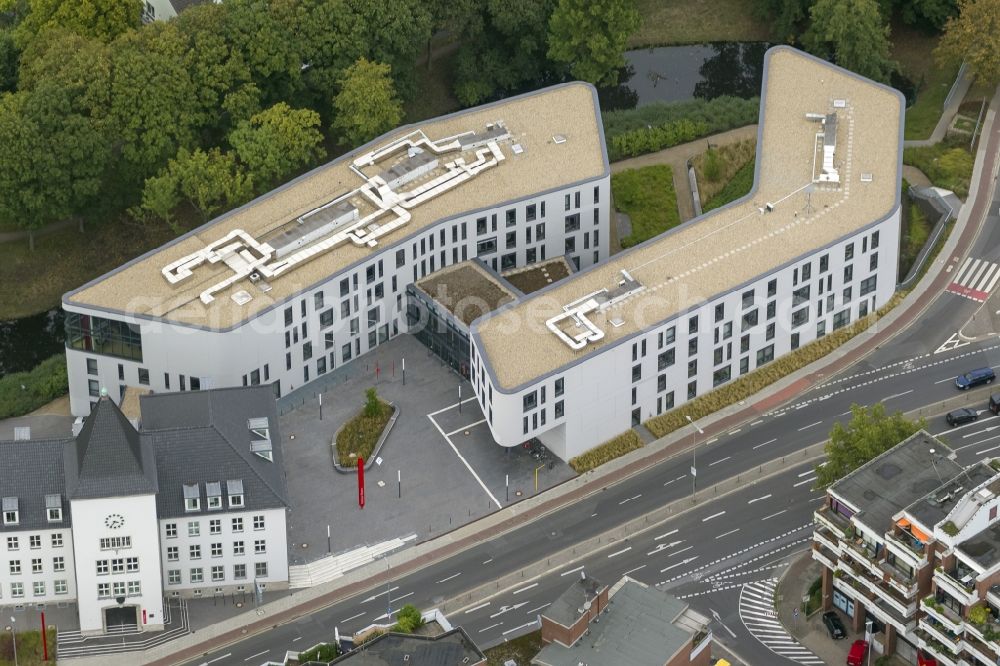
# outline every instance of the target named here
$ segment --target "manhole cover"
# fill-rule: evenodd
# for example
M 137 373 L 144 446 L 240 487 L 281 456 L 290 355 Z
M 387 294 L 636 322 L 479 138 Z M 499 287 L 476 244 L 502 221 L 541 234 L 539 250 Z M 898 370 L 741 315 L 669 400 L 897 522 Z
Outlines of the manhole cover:
M 238 608 L 242 608 L 243 604 L 242 602 L 238 602 L 234 605 Z
M 518 497 L 522 496 L 522 492 L 521 490 L 517 490 L 516 492 L 515 490 L 515 495 Z
M 309 545 L 308 543 L 302 543 L 301 546 L 301 548 L 306 549 L 310 546 Z
M 469 430 L 465 430 L 464 433 L 465 436 L 467 436 L 471 433 L 470 432 Z

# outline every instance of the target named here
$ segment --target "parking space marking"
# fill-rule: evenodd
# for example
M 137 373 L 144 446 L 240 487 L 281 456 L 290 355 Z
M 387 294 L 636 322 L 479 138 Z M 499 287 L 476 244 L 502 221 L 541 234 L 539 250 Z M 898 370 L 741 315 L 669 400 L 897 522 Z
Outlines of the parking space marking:
M 486 419 L 482 419 L 480 420 L 461 427 L 453 431 L 446 434 L 446 436 L 451 436 L 472 428 L 486 422 Z
M 428 414 L 429 419 L 438 431 L 453 450 L 458 458 L 463 463 L 479 484 L 490 499 L 498 508 L 502 506 L 495 496 L 489 490 L 479 475 L 475 471 L 470 464 L 460 452 L 448 436 L 433 417 L 433 414 Z
M 433 416 L 458 407 L 459 403 L 455 403 L 444 408 L 438 410 L 427 415 L 429 416 Z M 471 397 L 461 401 L 461 404 L 465 404 L 472 401 L 476 401 L 476 397 Z

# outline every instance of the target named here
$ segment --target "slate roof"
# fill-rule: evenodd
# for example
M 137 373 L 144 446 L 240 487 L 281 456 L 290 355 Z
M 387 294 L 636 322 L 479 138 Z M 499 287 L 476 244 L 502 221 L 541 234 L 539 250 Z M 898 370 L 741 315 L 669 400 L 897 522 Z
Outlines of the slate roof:
M 205 498 L 205 484 L 231 481 L 243 480 L 246 511 L 286 507 L 287 503 L 275 398 L 270 385 L 257 386 L 156 394 L 141 397 L 142 433 L 152 441 L 160 485 L 157 501 L 158 514 L 161 518 L 187 516 L 208 513 Z M 247 425 L 248 418 L 268 417 L 273 463 L 250 452 L 251 435 Z M 200 512 L 185 512 L 183 490 L 184 484 L 198 484 L 202 500 Z
M 472 666 L 485 663 L 485 656 L 460 626 L 450 631 L 434 637 L 393 633 L 385 634 L 330 662 L 330 666 Z
M 571 586 L 566 590 L 549 606 L 540 615 L 566 627 L 571 627 L 583 614 L 583 607 L 586 601 L 594 602 L 599 592 L 606 586 L 590 576 L 586 578 L 575 580 Z
M 113 401 L 104 396 L 94 405 L 74 443 L 65 447 L 64 454 L 66 493 L 70 499 L 82 499 L 153 494 L 157 491 L 156 467 L 150 441 L 139 434 Z
M 19 521 L 17 525 L 4 526 L 0 520 L 0 533 L 66 527 L 72 526 L 68 503 L 65 492 L 64 448 L 74 441 L 69 439 L 7 441 L 0 442 L 0 493 L 1 497 L 16 497 L 18 501 Z M 62 498 L 63 520 L 58 523 L 48 523 L 44 496 L 58 493 Z
M 581 664 L 626 664 L 630 666 L 661 666 L 693 639 L 693 631 L 678 627 L 675 623 L 688 607 L 686 603 L 664 592 L 628 580 L 613 596 L 613 603 L 601 617 L 601 622 L 589 624 L 589 633 L 576 642 L 573 647 L 567 648 L 553 642 L 543 648 L 531 663 L 542 666 L 577 666 Z
M 854 517 L 879 535 L 892 528 L 894 515 L 916 502 L 963 472 L 963 468 L 952 459 L 954 451 L 925 431 L 921 430 L 899 444 L 855 470 L 831 486 L 831 492 L 860 510 Z

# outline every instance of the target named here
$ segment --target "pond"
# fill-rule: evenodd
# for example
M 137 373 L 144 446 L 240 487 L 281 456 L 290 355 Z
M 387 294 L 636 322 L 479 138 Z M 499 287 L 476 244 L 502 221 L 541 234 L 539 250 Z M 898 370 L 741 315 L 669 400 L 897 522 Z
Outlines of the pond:
M 655 102 L 678 102 L 697 98 L 706 99 L 727 95 L 744 98 L 760 96 L 762 83 L 764 54 L 775 44 L 766 42 L 716 42 L 702 44 L 636 49 L 625 53 L 626 65 L 619 74 L 619 85 L 598 90 L 602 111 L 629 109 Z M 903 92 L 907 99 L 907 105 L 912 104 L 915 94 L 915 85 L 900 74 L 894 73 L 891 80 L 892 85 Z
M 0 377 L 9 373 L 29 370 L 45 359 L 63 352 L 64 344 L 63 311 L 57 307 L 49 311 L 16 320 L 0 321 Z

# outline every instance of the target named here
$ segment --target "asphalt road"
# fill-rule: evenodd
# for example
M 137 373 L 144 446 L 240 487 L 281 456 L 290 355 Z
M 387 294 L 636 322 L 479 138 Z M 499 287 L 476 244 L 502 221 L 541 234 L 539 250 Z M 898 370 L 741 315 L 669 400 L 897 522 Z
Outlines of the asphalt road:
M 723 435 L 698 444 L 697 453 L 697 482 L 703 489 L 766 461 L 790 455 L 824 439 L 836 420 L 845 420 L 852 404 L 884 403 L 888 408 L 906 411 L 955 397 L 954 376 L 976 367 L 990 366 L 1000 370 L 1000 338 L 962 344 L 956 333 L 982 304 L 946 291 L 937 298 L 914 325 L 843 373 L 801 395 L 793 403 L 762 414 Z M 381 587 L 189 662 L 193 664 L 259 664 L 332 637 L 334 625 L 346 634 L 385 618 L 389 595 L 393 612 L 406 602 L 429 609 L 480 584 L 519 570 L 550 555 L 690 494 L 692 457 L 685 454 L 672 458 L 590 498 L 391 583 L 389 593 Z M 738 588 L 704 589 L 706 578 L 740 573 L 742 566 L 771 566 L 791 552 L 807 547 L 811 514 L 820 495 L 813 492 L 809 468 L 800 466 L 724 499 L 700 505 L 664 526 L 664 532 L 678 531 L 660 541 L 652 531 L 614 550 L 630 549 L 613 556 L 602 550 L 582 564 L 592 575 L 611 583 L 624 572 L 651 584 L 668 581 L 664 588 L 689 597 L 693 605 L 707 613 L 714 609 L 721 615 L 714 627 L 716 638 L 732 646 L 752 664 L 771 664 L 783 660 L 748 635 L 736 611 Z M 483 647 L 534 629 L 534 615 L 561 592 L 569 579 L 556 570 L 531 587 L 514 594 L 518 587 L 491 600 L 489 605 L 453 618 Z M 1000 419 L 985 412 L 979 422 L 951 430 L 939 415 L 929 422 L 930 431 L 944 434 L 965 464 L 1000 451 Z M 1000 263 L 1000 198 L 994 190 L 986 223 L 968 256 Z M 956 271 L 963 257 L 946 257 L 946 271 Z M 973 405 L 984 411 L 984 399 Z M 754 574 L 769 577 L 768 568 Z M 664 542 L 677 544 L 656 550 Z

